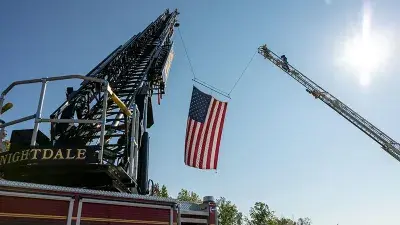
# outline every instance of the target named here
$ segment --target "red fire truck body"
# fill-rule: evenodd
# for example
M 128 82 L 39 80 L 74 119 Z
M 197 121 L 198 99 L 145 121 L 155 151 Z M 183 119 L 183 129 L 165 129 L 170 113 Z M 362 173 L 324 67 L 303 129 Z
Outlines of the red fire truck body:
M 175 199 L 114 192 L 90 190 L 86 189 L 53 186 L 19 182 L 0 180 L 0 225 L 20 225 L 24 224 L 35 225 L 104 225 L 136 224 L 147 225 L 153 224 L 178 225 L 192 224 L 201 225 L 205 224 L 210 225 L 217 224 L 217 213 L 215 203 L 212 197 L 205 197 L 203 204 L 197 204 L 185 202 L 180 202 Z

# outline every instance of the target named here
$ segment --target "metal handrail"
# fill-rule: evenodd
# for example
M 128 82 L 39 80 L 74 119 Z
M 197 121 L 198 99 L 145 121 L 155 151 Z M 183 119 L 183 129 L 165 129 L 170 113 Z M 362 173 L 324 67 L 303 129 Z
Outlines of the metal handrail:
M 97 123 L 101 124 L 100 139 L 100 152 L 98 158 L 101 164 L 103 160 L 104 146 L 105 138 L 104 140 L 106 122 L 107 102 L 109 95 L 111 99 L 115 102 L 123 113 L 128 116 L 132 116 L 132 113 L 122 101 L 114 93 L 106 80 L 82 75 L 66 75 L 62 76 L 48 77 L 44 78 L 16 81 L 9 85 L 2 93 L 0 97 L 0 110 L 3 106 L 3 103 L 6 95 L 16 86 L 25 84 L 42 83 L 39 101 L 36 113 L 32 115 L 20 118 L 0 125 L 0 129 L 4 130 L 4 128 L 9 126 L 30 120 L 35 119 L 34 127 L 31 139 L 31 147 L 36 145 L 37 134 L 39 129 L 39 123 L 47 122 L 54 123 L 76 123 L 80 124 L 85 123 Z M 79 79 L 99 83 L 103 85 L 103 111 L 100 120 L 66 119 L 52 119 L 42 118 L 43 104 L 46 91 L 47 83 L 51 81 L 68 80 L 70 79 Z M 1 145 L 2 140 L 0 140 Z M 1 117 L 1 110 L 0 115 Z

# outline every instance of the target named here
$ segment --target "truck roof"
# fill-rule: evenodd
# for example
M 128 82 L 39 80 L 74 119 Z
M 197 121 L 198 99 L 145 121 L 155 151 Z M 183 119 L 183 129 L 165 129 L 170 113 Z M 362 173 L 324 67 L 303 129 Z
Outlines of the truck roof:
M 127 200 L 139 200 L 170 203 L 175 203 L 180 205 L 182 211 L 203 211 L 201 204 L 180 201 L 176 199 L 172 198 L 167 198 L 156 196 L 150 196 L 135 194 L 116 192 L 98 190 L 94 190 L 79 188 L 68 187 L 49 185 L 30 183 L 13 181 L 9 181 L 0 179 L 0 189 L 5 188 L 33 190 L 42 191 L 58 192 L 76 194 L 83 194 L 96 196 L 101 197 L 110 197 L 119 198 Z

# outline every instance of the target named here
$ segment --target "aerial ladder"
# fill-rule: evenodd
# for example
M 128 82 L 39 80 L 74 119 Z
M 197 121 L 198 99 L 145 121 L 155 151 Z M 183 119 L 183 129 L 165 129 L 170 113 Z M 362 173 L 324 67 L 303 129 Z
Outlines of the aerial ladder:
M 42 84 L 37 111 L 32 115 L 11 121 L 0 121 L 0 130 L 12 125 L 33 119 L 35 121 L 33 129 L 13 130 L 11 135 L 9 152 L 0 153 L 0 177 L 7 180 L 111 191 L 145 194 L 149 194 L 148 164 L 149 158 L 149 135 L 147 129 L 153 125 L 152 96 L 156 95 L 160 96 L 165 93 L 166 82 L 174 53 L 173 48 L 173 40 L 174 28 L 179 26 L 177 17 L 180 13 L 176 10 L 171 11 L 167 9 L 152 22 L 142 31 L 133 36 L 124 44 L 119 46 L 85 76 L 81 75 L 69 75 L 20 81 L 16 81 L 3 91 L 0 97 L 0 108 L 2 108 L 6 96 L 15 86 L 36 83 Z M 66 91 L 66 99 L 48 118 L 44 118 L 42 114 L 46 88 L 51 81 L 78 79 L 83 80 L 79 88 L 68 87 Z M 50 132 L 49 137 L 39 129 L 39 123 L 50 123 Z M 10 108 L 7 104 L 3 107 Z
M 315 83 L 291 65 L 289 64 L 285 55 L 279 56 L 273 52 L 264 44 L 258 48 L 258 53 L 281 69 L 298 82 L 305 87 L 307 92 L 312 95 L 315 99 L 319 99 L 346 119 L 378 143 L 382 148 L 385 151 L 395 158 L 396 160 L 400 161 L 400 145 L 395 141 L 364 118 L 357 113 L 334 96 Z

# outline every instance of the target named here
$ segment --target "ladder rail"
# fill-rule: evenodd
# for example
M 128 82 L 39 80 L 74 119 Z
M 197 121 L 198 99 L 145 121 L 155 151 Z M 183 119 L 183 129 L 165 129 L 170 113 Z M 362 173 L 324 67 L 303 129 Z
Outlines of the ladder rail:
M 118 61 L 117 57 L 122 55 L 120 53 L 128 50 L 133 43 L 144 34 L 149 32 L 150 29 L 157 23 L 161 23 L 169 13 L 168 11 L 164 11 L 156 20 L 151 23 L 142 31 L 137 34 L 132 36 L 127 42 L 119 46 L 112 52 L 94 68 L 85 76 L 100 78 L 102 79 L 106 78 L 109 79 L 108 74 L 102 73 L 106 68 Z M 77 94 L 86 91 L 83 89 L 93 89 L 87 86 L 88 82 L 82 82 L 82 84 L 76 92 L 72 94 L 71 99 L 72 101 Z M 58 116 L 64 108 L 68 105 L 68 101 L 65 101 L 61 106 L 52 113 L 52 116 Z M 174 17 L 177 12 L 173 12 L 172 17 Z
M 341 101 L 318 85 L 298 70 L 288 63 L 283 61 L 280 57 L 270 50 L 268 49 L 266 45 L 263 45 L 258 48 L 258 53 L 262 55 L 266 59 L 270 61 L 286 73 L 305 87 L 307 91 L 315 97 L 319 99 L 346 119 L 370 137 L 379 144 L 380 144 L 383 149 L 392 156 L 400 162 L 400 144 L 391 138 L 382 131 L 368 121 Z
M 148 79 L 149 70 L 153 68 L 156 60 L 160 60 L 158 52 L 163 46 L 165 41 L 173 42 L 168 39 L 171 37 L 178 13 L 177 10 L 170 12 L 167 10 L 141 32 L 131 38 L 124 44 L 120 46 L 115 50 L 104 60 L 90 72 L 87 76 L 96 77 L 101 77 L 109 82 L 115 93 L 128 108 L 135 102 L 135 98 L 142 89 L 148 87 L 151 91 L 156 88 L 148 85 Z M 84 106 L 83 117 L 94 118 L 100 117 L 103 112 L 102 102 L 103 96 L 96 98 L 97 92 L 96 87 L 91 83 L 87 82 L 83 82 L 80 88 L 72 94 L 69 100 L 64 102 L 51 116 L 56 118 L 59 117 L 69 102 L 73 104 L 80 104 Z M 87 143 L 95 141 L 94 135 L 98 132 L 93 124 L 85 124 L 76 126 L 76 129 L 61 134 L 57 134 L 57 138 L 62 136 L 63 139 L 75 137 L 80 137 Z M 116 108 L 111 104 L 106 107 L 107 121 L 112 117 L 114 118 L 113 126 L 118 126 L 120 120 L 123 116 L 121 111 L 115 113 Z M 126 92 L 126 94 L 119 95 L 119 91 Z M 113 133 L 113 128 L 107 131 Z

